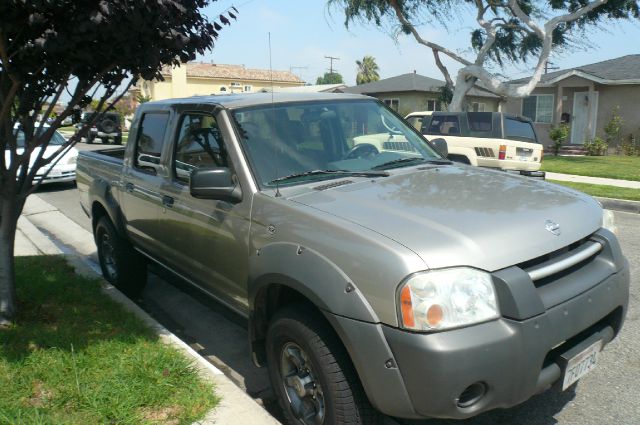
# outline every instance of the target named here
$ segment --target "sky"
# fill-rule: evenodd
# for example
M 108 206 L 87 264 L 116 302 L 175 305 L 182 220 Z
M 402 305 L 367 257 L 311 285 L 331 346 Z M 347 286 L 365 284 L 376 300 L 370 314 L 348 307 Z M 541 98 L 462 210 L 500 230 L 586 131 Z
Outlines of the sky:
M 214 48 L 210 53 L 198 57 L 197 61 L 227 64 L 242 64 L 249 68 L 269 69 L 269 32 L 271 37 L 271 57 L 273 70 L 290 70 L 307 82 L 314 84 L 317 78 L 329 70 L 330 62 L 325 56 L 339 57 L 333 62 L 334 70 L 343 75 L 346 85 L 354 85 L 357 71 L 355 61 L 367 55 L 373 55 L 379 67 L 380 78 L 386 78 L 415 71 L 419 74 L 442 80 L 442 76 L 434 63 L 431 51 L 418 43 L 410 36 L 400 35 L 397 40 L 390 35 L 391 29 L 381 29 L 371 24 L 350 24 L 348 31 L 344 25 L 344 13 L 338 9 L 328 9 L 326 0 L 219 0 L 212 3 L 204 12 L 212 19 L 233 5 L 239 10 L 238 19 L 222 30 Z M 593 63 L 626 55 L 640 53 L 640 22 L 622 22 L 604 29 L 594 31 L 586 41 L 584 48 L 551 56 L 553 64 L 563 69 Z M 452 18 L 448 29 L 420 26 L 419 30 L 424 38 L 441 44 L 469 58 L 474 56 L 466 55 L 473 23 L 471 9 L 462 9 L 457 17 Z M 531 74 L 533 68 L 531 64 L 493 70 L 509 78 L 520 78 Z M 455 62 L 444 60 L 453 75 L 458 67 Z

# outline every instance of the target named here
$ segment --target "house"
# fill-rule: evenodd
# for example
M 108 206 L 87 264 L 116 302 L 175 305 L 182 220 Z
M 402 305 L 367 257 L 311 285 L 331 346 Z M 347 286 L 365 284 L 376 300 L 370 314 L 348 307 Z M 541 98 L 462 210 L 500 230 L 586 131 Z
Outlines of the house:
M 154 100 L 202 95 L 240 93 L 254 93 L 273 86 L 275 88 L 303 86 L 305 82 L 291 72 L 274 70 L 246 68 L 242 65 L 234 65 L 191 62 L 178 67 L 164 67 L 161 72 L 165 81 L 142 81 L 130 90 L 134 96 L 139 94 Z
M 551 143 L 548 134 L 551 127 L 565 121 L 570 125 L 570 135 L 567 144 L 580 145 L 596 136 L 603 137 L 606 124 L 611 120 L 612 114 L 616 108 L 624 121 L 622 133 L 624 138 L 633 133 L 637 138 L 640 121 L 640 55 L 629 55 L 610 60 L 544 74 L 536 87 L 530 96 L 522 99 L 507 98 L 504 111 L 528 117 L 534 121 L 538 137 L 544 145 Z M 526 82 L 527 78 L 509 81 L 514 84 Z
M 444 109 L 439 100 L 441 89 L 446 82 L 417 74 L 413 72 L 381 80 L 344 89 L 344 93 L 366 94 L 380 99 L 403 116 L 416 111 L 438 111 Z M 484 111 L 491 112 L 498 111 L 501 98 L 493 93 L 476 86 L 467 94 L 467 111 Z

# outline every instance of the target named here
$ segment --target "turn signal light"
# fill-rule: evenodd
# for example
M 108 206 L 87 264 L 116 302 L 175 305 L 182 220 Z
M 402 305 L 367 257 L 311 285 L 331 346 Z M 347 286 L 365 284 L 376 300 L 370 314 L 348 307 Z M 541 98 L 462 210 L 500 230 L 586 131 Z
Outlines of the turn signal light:
M 410 327 L 414 327 L 415 325 L 411 295 L 411 291 L 409 286 L 405 286 L 401 292 L 401 311 L 404 325 Z
M 500 145 L 499 152 L 499 160 L 504 160 L 506 157 L 506 145 Z

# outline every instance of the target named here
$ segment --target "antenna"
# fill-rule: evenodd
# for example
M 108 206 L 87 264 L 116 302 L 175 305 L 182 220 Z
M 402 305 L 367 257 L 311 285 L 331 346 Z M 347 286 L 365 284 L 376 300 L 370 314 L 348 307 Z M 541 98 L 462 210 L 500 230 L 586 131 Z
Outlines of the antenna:
M 269 61 L 270 76 L 271 92 L 271 96 L 272 126 L 272 130 L 275 131 L 275 119 L 274 96 L 273 74 L 272 63 L 272 58 L 271 39 L 270 32 L 268 33 Z M 277 153 L 277 147 L 273 143 L 274 150 L 274 166 L 276 181 L 276 191 L 275 196 L 280 198 L 281 194 L 279 190 L 278 171 L 278 162 L 276 157 Z

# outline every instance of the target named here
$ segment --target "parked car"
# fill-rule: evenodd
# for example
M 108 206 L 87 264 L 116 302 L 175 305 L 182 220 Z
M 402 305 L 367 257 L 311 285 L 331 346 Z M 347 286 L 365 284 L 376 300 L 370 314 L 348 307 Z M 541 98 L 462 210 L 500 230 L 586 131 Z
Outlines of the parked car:
M 94 122 L 93 123 L 85 139 L 86 143 L 91 144 L 97 139 L 100 139 L 101 143 L 105 144 L 112 143 L 120 145 L 122 142 L 122 128 L 120 114 L 109 112 L 103 113 L 94 123 L 95 112 L 86 112 L 82 114 L 82 118 L 77 127 L 80 128 L 88 123 Z
M 544 173 L 539 171 L 543 154 L 543 147 L 538 141 L 534 127 L 529 119 L 513 115 L 496 112 L 428 112 L 413 112 L 404 118 L 419 131 L 430 139 L 441 138 L 446 140 L 448 148 L 448 158 L 455 161 L 477 166 L 519 171 L 523 174 L 540 177 L 544 177 Z
M 52 162 L 39 169 L 34 180 L 35 182 L 42 180 L 43 183 L 68 182 L 75 181 L 76 177 L 76 164 L 78 155 L 78 151 L 72 146 L 55 164 Z M 45 159 L 52 157 L 66 141 L 64 137 L 57 131 L 55 131 L 43 155 Z M 23 131 L 16 127 L 17 137 L 17 154 L 23 154 L 25 146 L 25 139 Z M 42 147 L 36 147 L 32 153 L 30 158 L 29 169 L 30 170 L 41 151 Z M 5 149 L 5 159 L 6 163 L 10 163 L 11 157 L 9 149 Z M 45 124 L 44 129 L 50 127 Z
M 78 185 L 82 207 L 91 218 L 101 269 L 107 280 L 131 295 L 140 292 L 146 283 L 146 261 L 157 263 L 247 318 L 252 354 L 257 365 L 266 365 L 287 424 L 372 424 L 378 412 L 401 418 L 467 418 L 488 410 L 516 405 L 557 383 L 566 389 L 597 365 L 599 352 L 619 333 L 627 310 L 629 291 L 629 267 L 612 230 L 612 222 L 595 200 L 585 194 L 539 180 L 462 165 L 446 160 L 417 132 L 378 100 L 354 94 L 265 94 L 199 97 L 145 103 L 138 108 L 127 147 L 81 153 L 78 162 Z M 388 140 L 377 144 L 383 132 Z

